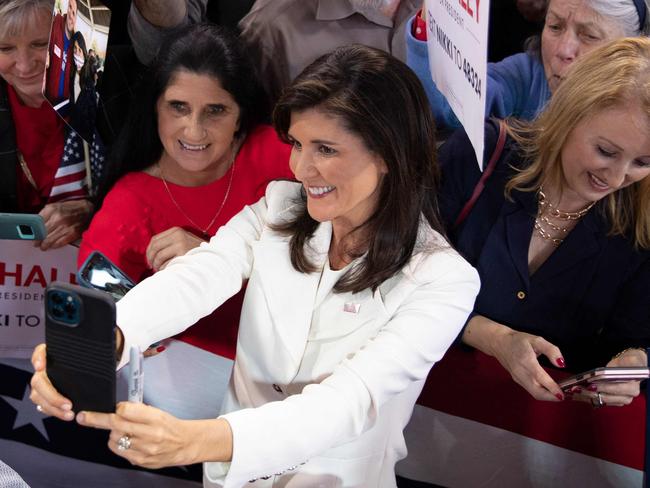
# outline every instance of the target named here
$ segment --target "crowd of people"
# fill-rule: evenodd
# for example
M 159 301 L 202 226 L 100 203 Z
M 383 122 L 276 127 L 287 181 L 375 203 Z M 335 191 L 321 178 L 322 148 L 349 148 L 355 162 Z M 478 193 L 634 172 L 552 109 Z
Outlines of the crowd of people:
M 110 431 L 109 449 L 137 465 L 154 468 L 203 462 L 205 486 L 239 487 L 254 479 L 273 479 L 273 486 L 395 486 L 394 464 L 405 456 L 403 432 L 429 371 L 455 341 L 494 357 L 533 398 L 543 401 L 583 401 L 595 407 L 627 406 L 640 394 L 640 382 L 598 383 L 563 391 L 547 370 L 557 368 L 578 372 L 599 366 L 646 366 L 650 334 L 650 52 L 648 5 L 644 0 L 518 1 L 522 15 L 543 18 L 542 32 L 522 52 L 488 65 L 484 161 L 479 162 L 462 126 L 441 142 L 437 130 L 460 125 L 430 76 L 422 3 L 404 0 L 257 0 L 241 21 L 239 34 L 205 21 L 207 0 L 132 2 L 128 26 L 143 71 L 127 119 L 113 146 L 95 199 L 82 184 L 72 193 L 57 192 L 68 130 L 42 95 L 52 0 L 10 0 L 0 5 L 0 113 L 1 211 L 41 212 L 49 232 L 41 250 L 80 241 L 79 266 L 93 250 L 100 250 L 137 284 L 117 305 L 117 367 L 126 365 L 132 345 L 147 351 L 144 404 L 119 402 L 114 413 L 80 412 L 53 387 L 46 374 L 46 346 L 38 345 L 33 355 L 32 401 L 47 415 Z M 82 101 L 93 77 L 84 37 L 68 37 L 77 68 L 69 79 L 72 96 Z M 235 357 L 230 378 L 223 376 L 223 357 Z

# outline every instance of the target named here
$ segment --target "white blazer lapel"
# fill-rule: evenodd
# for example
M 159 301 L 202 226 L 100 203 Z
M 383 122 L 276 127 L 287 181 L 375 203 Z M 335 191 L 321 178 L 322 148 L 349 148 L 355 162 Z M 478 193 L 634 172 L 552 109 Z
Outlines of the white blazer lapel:
M 289 250 L 289 238 L 272 233 L 259 241 L 253 246 L 255 264 L 249 287 L 255 279 L 260 283 L 270 315 L 269 321 L 285 350 L 274 349 L 274 354 L 278 357 L 278 361 L 274 361 L 282 371 L 271 372 L 285 377 L 289 382 L 298 371 L 308 337 L 321 273 L 302 273 L 295 270 L 291 264 Z M 320 270 L 328 257 L 328 253 L 331 236 L 331 224 L 327 222 L 320 225 L 308 245 L 307 256 Z

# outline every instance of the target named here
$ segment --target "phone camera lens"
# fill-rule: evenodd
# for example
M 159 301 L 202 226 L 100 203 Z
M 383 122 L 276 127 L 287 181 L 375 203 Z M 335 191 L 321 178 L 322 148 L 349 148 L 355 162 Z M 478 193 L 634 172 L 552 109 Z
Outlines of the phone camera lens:
M 63 311 L 61 307 L 59 306 L 54 306 L 52 310 L 52 314 L 55 318 L 59 318 L 63 316 Z
M 34 232 L 31 226 L 23 224 L 22 224 L 18 226 L 19 228 L 20 233 L 25 237 L 32 237 L 34 236 Z
M 72 303 L 67 303 L 64 305 L 64 309 L 67 315 L 70 316 L 74 314 L 76 310 L 74 304 Z

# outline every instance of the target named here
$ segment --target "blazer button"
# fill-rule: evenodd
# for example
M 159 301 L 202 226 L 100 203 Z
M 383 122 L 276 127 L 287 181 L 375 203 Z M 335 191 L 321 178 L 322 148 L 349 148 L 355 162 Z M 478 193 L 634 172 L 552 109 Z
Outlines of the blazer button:
M 518 299 L 522 300 L 526 298 L 526 293 L 523 291 L 518 291 L 516 295 Z
M 272 386 L 275 391 L 279 393 L 282 393 L 283 391 L 280 386 L 276 385 L 278 384 L 273 384 Z

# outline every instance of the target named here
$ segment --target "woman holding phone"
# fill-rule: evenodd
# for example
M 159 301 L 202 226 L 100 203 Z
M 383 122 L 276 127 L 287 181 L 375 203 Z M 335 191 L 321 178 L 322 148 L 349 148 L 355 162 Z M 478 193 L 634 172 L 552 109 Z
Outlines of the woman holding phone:
M 0 212 L 37 213 L 44 219 L 47 236 L 39 245 L 42 250 L 61 247 L 77 240 L 88 224 L 93 207 L 89 199 L 86 184 L 86 169 L 83 158 L 77 149 L 80 143 L 79 136 L 69 130 L 42 94 L 53 6 L 52 0 L 8 0 L 0 3 Z
M 599 366 L 647 366 L 645 347 L 650 346 L 650 39 L 628 38 L 605 45 L 579 60 L 554 95 L 547 108 L 533 124 L 513 123 L 507 130 L 508 137 L 493 172 L 465 220 L 453 226 L 481 177 L 471 144 L 462 130 L 453 135 L 441 149 L 444 183 L 440 203 L 454 243 L 462 254 L 479 270 L 483 284 L 472 315 L 462 335 L 463 342 L 497 358 L 517 382 L 538 400 L 562 401 L 564 392 L 540 365 L 539 357 L 556 367 L 566 367 L 577 373 Z M 576 398 L 592 401 L 595 406 L 629 404 L 639 393 L 639 381 L 596 384 Z M 496 147 L 499 125 L 492 120 L 486 127 L 486 160 Z
M 140 96 L 112 152 L 104 184 L 100 191 L 101 206 L 83 236 L 78 257 L 80 267 L 92 251 L 99 250 L 136 284 L 164 267 L 174 258 L 201 245 L 245 206 L 259 200 L 271 180 L 292 178 L 289 163 L 290 146 L 279 139 L 272 127 L 261 123 L 268 115 L 262 90 L 245 53 L 234 35 L 220 26 L 202 24 L 189 27 L 170 37 L 140 87 Z M 145 359 L 145 401 L 183 418 L 204 418 L 218 415 L 236 347 L 237 330 L 243 297 L 242 291 L 231 298 L 212 314 L 199 321 L 195 326 L 146 353 L 162 353 Z
M 285 90 L 274 112 L 275 129 L 292 145 L 291 168 L 299 182 L 274 182 L 268 186 L 264 197 L 232 218 L 211 241 L 170 262 L 166 268 L 136 286 L 117 304 L 122 358 L 131 345 L 144 345 L 184 329 L 216 307 L 248 281 L 240 325 L 235 365 L 221 418 L 184 422 L 146 405 L 121 403 L 113 415 L 79 412 L 80 424 L 111 430 L 109 448 L 134 463 L 154 467 L 204 461 L 205 486 L 240 487 L 257 478 L 276 486 L 395 486 L 394 464 L 405 455 L 403 432 L 431 366 L 442 357 L 467 318 L 480 284 L 475 271 L 452 249 L 444 237 L 435 200 L 428 197 L 438 184 L 433 121 L 420 83 L 406 65 L 382 51 L 357 45 L 339 48 L 315 61 Z M 45 372 L 44 346 L 34 353 L 33 401 L 49 414 L 70 420 L 75 407 L 53 389 Z

